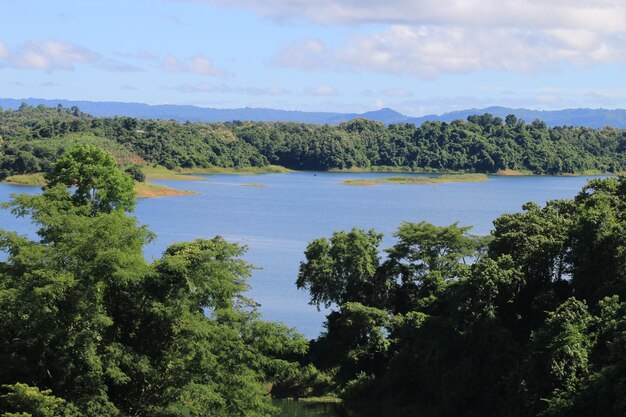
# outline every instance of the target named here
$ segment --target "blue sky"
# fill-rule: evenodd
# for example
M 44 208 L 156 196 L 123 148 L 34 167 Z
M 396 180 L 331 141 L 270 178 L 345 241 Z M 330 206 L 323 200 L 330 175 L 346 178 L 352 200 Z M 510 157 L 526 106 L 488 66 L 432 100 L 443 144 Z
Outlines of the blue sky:
M 222 108 L 241 107 L 267 107 L 293 110 L 359 112 L 389 107 L 413 116 L 466 108 L 496 105 L 542 109 L 582 107 L 626 108 L 626 1 L 615 0 L 351 0 L 0 0 L 0 97 L 21 98 L 30 97 L 104 101 L 185 104 Z

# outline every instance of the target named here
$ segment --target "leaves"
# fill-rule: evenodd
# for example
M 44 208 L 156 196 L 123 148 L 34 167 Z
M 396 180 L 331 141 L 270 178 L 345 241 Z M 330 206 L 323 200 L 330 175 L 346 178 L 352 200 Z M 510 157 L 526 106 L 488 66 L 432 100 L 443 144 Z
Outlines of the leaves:
M 253 267 L 241 259 L 245 248 L 218 238 L 173 244 L 158 261 L 148 265 L 141 250 L 153 235 L 125 212 L 135 204 L 126 187 L 126 175 L 120 172 L 111 156 L 91 147 L 77 147 L 62 157 L 50 176 L 51 185 L 39 196 L 16 196 L 9 205 L 17 215 L 29 215 L 39 227 L 40 241 L 31 241 L 14 233 L 0 232 L 0 246 L 7 256 L 0 266 L 0 383 L 9 384 L 0 412 L 7 416 L 102 416 L 119 417 L 135 415 L 174 416 L 261 417 L 272 411 L 266 383 L 291 376 L 298 371 L 297 362 L 307 350 L 307 343 L 293 330 L 277 324 L 261 322 L 252 302 L 243 295 Z M 74 186 L 73 195 L 66 186 Z

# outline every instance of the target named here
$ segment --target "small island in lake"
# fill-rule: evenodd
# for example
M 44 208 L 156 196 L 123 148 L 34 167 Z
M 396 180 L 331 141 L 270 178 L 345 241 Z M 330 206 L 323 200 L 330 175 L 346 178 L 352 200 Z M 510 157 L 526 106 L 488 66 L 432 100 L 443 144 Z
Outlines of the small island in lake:
M 137 198 L 151 198 L 168 196 L 185 195 L 194 195 L 198 193 L 191 191 L 187 190 L 175 189 L 167 186 L 161 185 L 156 184 L 148 182 L 137 182 L 134 187 Z
M 380 184 L 435 184 L 453 182 L 480 182 L 488 180 L 487 174 L 456 174 L 454 175 L 443 175 L 436 177 L 417 176 L 409 177 L 396 176 L 384 178 L 362 179 L 355 179 L 343 181 L 341 184 L 355 186 L 374 186 Z
M 264 184 L 254 183 L 247 183 L 245 184 L 241 184 L 241 186 L 247 187 L 262 188 L 268 187 Z

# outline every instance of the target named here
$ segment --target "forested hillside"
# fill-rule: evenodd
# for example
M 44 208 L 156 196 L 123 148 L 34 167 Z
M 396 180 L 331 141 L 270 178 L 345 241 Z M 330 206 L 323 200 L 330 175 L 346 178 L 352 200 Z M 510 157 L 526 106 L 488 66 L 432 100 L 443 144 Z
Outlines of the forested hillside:
M 237 122 L 209 124 L 127 118 L 97 118 L 84 114 L 77 108 L 24 107 L 0 112 L 0 135 L 2 139 L 2 156 L 0 160 L 0 175 L 6 175 L 47 171 L 62 150 L 76 143 L 91 143 L 110 151 L 124 164 L 157 164 L 168 168 L 261 167 L 272 164 L 298 170 L 361 169 L 429 171 L 456 171 L 491 173 L 506 169 L 527 171 L 538 174 L 580 173 L 591 171 L 614 172 L 626 170 L 626 130 L 606 128 L 600 130 L 580 127 L 548 127 L 541 120 L 528 124 L 511 116 L 501 119 L 487 114 L 449 123 L 427 122 L 418 127 L 411 124 L 387 125 L 359 118 L 336 126 L 292 123 Z

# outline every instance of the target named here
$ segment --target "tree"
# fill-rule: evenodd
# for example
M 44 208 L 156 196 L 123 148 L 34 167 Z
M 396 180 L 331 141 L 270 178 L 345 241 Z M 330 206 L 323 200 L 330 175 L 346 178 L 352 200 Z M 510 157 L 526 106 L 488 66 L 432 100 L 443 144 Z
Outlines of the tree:
M 59 185 L 76 188 L 72 197 L 74 204 L 79 206 L 90 205 L 94 213 L 118 210 L 133 211 L 135 205 L 133 183 L 131 178 L 120 171 L 113 157 L 105 151 L 90 145 L 78 145 L 69 149 L 59 158 L 51 171 L 46 177 L 49 187 Z
M 572 280 L 575 294 L 579 297 L 594 303 L 607 296 L 617 294 L 624 298 L 626 297 L 626 221 L 625 211 L 626 207 L 626 177 L 590 181 L 576 198 L 579 215 L 574 229 L 572 255 L 574 259 L 573 275 Z
M 81 417 L 78 409 L 64 400 L 52 395 L 50 390 L 40 391 L 38 388 L 19 383 L 11 385 L 2 385 L 3 392 L 0 396 L 0 412 L 2 417 Z
M 309 244 L 305 252 L 306 261 L 301 263 L 297 281 L 298 288 L 309 289 L 311 296 L 311 303 L 318 306 L 323 305 L 328 308 L 333 304 L 340 305 L 350 302 L 357 302 L 370 306 L 379 306 L 385 303 L 386 295 L 389 289 L 388 284 L 377 275 L 377 269 L 379 265 L 379 257 L 378 248 L 383 236 L 372 230 L 366 232 L 355 228 L 348 232 L 335 232 L 330 240 L 324 238 L 318 239 Z
M 313 301 L 334 300 L 325 324 L 326 331 L 311 343 L 310 361 L 332 377 L 337 391 L 347 404 L 359 405 L 376 414 L 429 417 L 476 416 L 548 417 L 623 416 L 626 410 L 625 391 L 626 315 L 624 273 L 626 262 L 625 177 L 592 180 L 574 200 L 552 201 L 542 207 L 531 202 L 524 205 L 521 213 L 506 214 L 495 220 L 491 239 L 479 239 L 467 234 L 468 228 L 451 225 L 443 228 L 426 223 L 404 223 L 395 235 L 399 239 L 383 262 L 369 262 L 367 256 L 378 244 L 363 245 L 366 235 L 361 231 L 358 239 L 347 239 L 345 232 L 336 233 L 337 240 L 318 239 L 308 246 L 307 261 L 301 265 L 300 278 L 311 292 Z M 367 304 L 352 299 L 373 300 L 362 296 L 362 286 L 347 287 L 346 282 L 371 283 L 387 291 L 386 302 Z M 348 265 L 374 265 L 375 269 L 347 268 L 355 274 L 336 274 Z M 475 119 L 491 129 L 499 129 L 500 120 Z M 340 299 L 349 302 L 332 306 Z
M 585 304 L 572 297 L 559 306 L 556 311 L 549 313 L 544 325 L 531 336 L 530 355 L 526 367 L 526 383 L 529 399 L 529 405 L 534 408 L 534 414 L 553 415 L 553 416 L 568 415 L 567 410 L 573 405 L 571 399 L 572 395 L 581 389 L 590 372 L 590 353 L 594 343 L 590 328 L 593 318 L 589 313 Z
M 456 223 L 442 228 L 426 222 L 418 223 L 403 223 L 395 234 L 399 241 L 391 248 L 386 250 L 389 257 L 382 267 L 386 276 L 392 277 L 393 282 L 397 282 L 394 305 L 396 312 L 404 312 L 412 310 L 418 306 L 425 307 L 436 299 L 448 282 L 455 280 L 465 275 L 469 268 L 466 259 L 474 255 L 479 246 L 479 241 L 466 233 L 472 227 L 459 227 Z
M 220 238 L 175 244 L 169 247 L 161 259 L 151 264 L 145 261 L 141 250 L 153 235 L 124 212 L 133 207 L 128 200 L 133 181 L 116 168 L 112 157 L 95 148 L 77 147 L 60 160 L 50 176 L 53 185 L 46 188 L 42 194 L 17 196 L 9 205 L 17 215 L 29 215 L 39 227 L 40 241 L 33 241 L 10 232 L 0 232 L 0 247 L 8 256 L 0 265 L 0 382 L 7 385 L 8 413 L 29 413 L 34 416 L 119 417 L 139 415 L 176 417 L 215 416 L 261 417 L 273 411 L 266 384 L 298 373 L 297 361 L 306 353 L 307 344 L 299 334 L 280 325 L 261 322 L 252 302 L 243 296 L 252 267 L 240 258 L 246 249 Z M 73 194 L 66 188 L 69 184 L 77 187 Z

